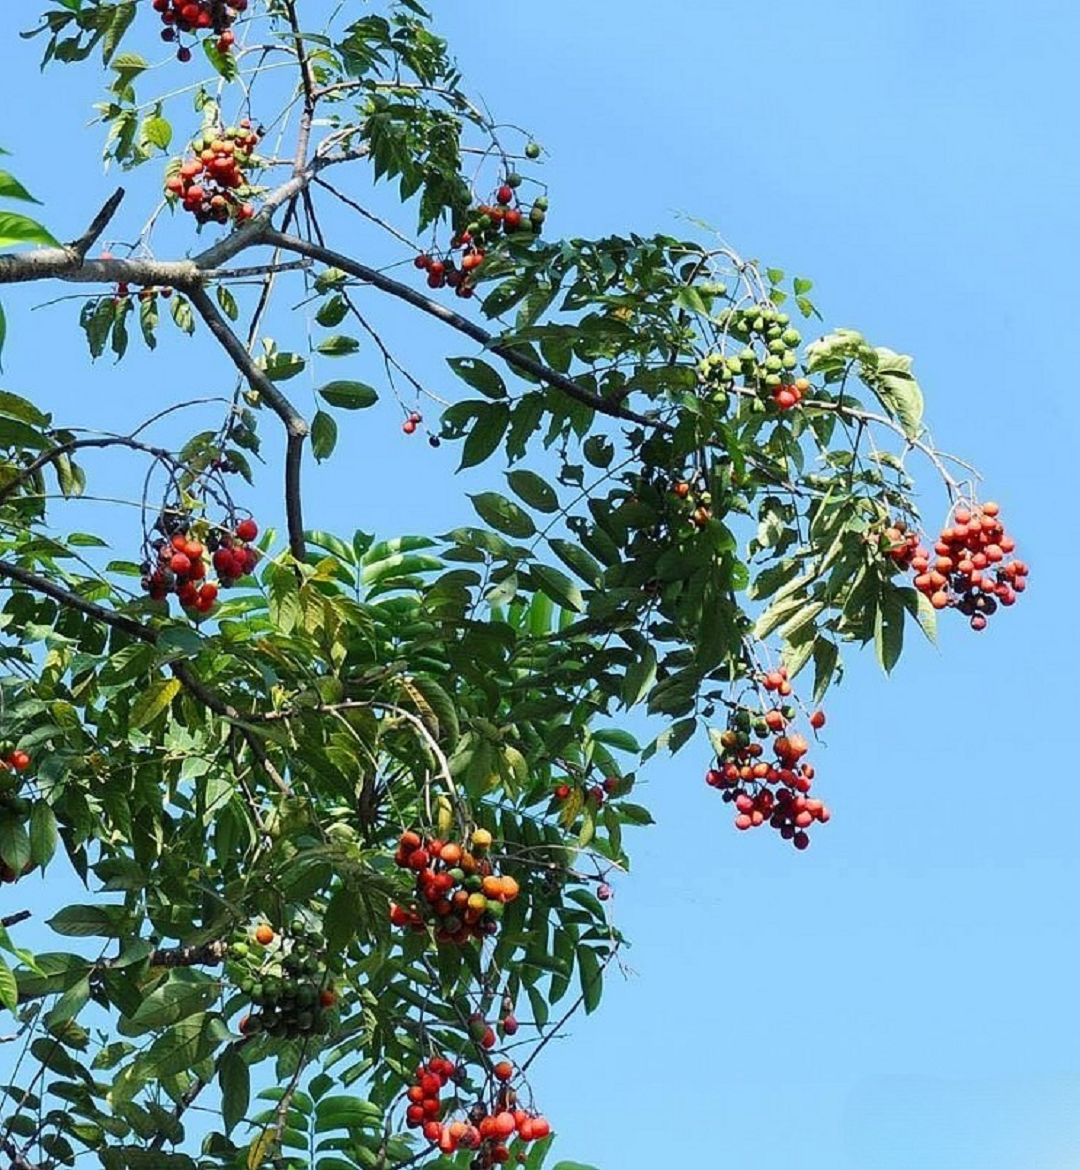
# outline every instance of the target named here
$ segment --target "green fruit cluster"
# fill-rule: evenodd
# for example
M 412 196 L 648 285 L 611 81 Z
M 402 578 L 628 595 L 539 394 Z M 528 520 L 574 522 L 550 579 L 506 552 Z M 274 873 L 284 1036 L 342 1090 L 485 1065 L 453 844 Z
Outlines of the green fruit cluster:
M 265 946 L 246 937 L 235 941 L 228 947 L 226 975 L 240 992 L 251 1000 L 254 1010 L 240 1020 L 239 1029 L 245 1036 L 265 1033 L 274 1038 L 288 1038 L 312 1035 L 327 1035 L 337 997 L 332 988 L 323 939 L 319 933 L 305 930 L 303 922 L 295 922 L 290 934 L 275 936 L 274 941 Z
M 715 352 L 708 355 L 698 364 L 698 373 L 702 382 L 724 389 L 739 380 L 750 387 L 774 389 L 791 380 L 800 362 L 796 351 L 802 340 L 800 333 L 790 325 L 790 317 L 767 305 L 757 305 L 746 308 L 729 308 L 720 312 L 716 320 L 727 342 L 741 343 L 741 348 L 731 353 Z

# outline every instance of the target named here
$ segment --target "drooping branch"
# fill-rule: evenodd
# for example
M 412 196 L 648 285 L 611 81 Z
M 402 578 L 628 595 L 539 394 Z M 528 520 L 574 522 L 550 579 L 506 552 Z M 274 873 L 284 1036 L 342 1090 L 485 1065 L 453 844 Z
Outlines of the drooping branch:
M 85 598 L 37 573 L 0 559 L 0 576 L 17 581 L 30 589 L 151 645 L 159 642 L 158 630 Z M 194 698 L 209 710 L 235 724 L 255 757 L 276 787 L 287 796 L 291 791 L 290 787 L 269 759 L 258 733 L 250 727 L 250 718 L 231 705 L 202 681 L 186 659 L 177 659 L 168 663 L 169 669 Z
M 308 423 L 261 369 L 257 366 L 243 343 L 232 330 L 208 294 L 199 286 L 189 292 L 194 307 L 250 386 L 281 420 L 285 427 L 287 437 L 285 463 L 285 503 L 290 550 L 298 560 L 304 559 L 305 547 L 300 483 L 303 443 L 309 432 Z
M 331 249 L 269 228 L 263 235 L 262 242 L 333 266 L 429 314 L 480 344 L 526 376 L 545 382 L 577 401 L 607 416 L 667 432 L 672 430 L 670 425 L 657 417 L 636 412 L 590 392 L 571 378 L 516 350 L 512 345 L 500 342 L 495 335 L 462 315 L 405 284 Z
M 65 588 L 32 571 L 6 561 L 0 561 L 0 576 L 17 581 L 33 591 L 49 597 L 63 605 L 74 609 L 142 641 L 153 643 L 157 642 L 157 633 L 151 628 L 131 618 L 85 598 L 71 590 Z

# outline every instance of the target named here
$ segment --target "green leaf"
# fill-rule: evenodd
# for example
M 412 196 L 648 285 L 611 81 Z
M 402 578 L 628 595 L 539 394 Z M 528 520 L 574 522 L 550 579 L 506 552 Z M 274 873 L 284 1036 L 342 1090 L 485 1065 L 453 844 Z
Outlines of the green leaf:
M 45 1017 L 46 1028 L 53 1030 L 75 1018 L 90 999 L 90 980 L 88 974 L 67 989 Z
M 615 454 L 615 448 L 611 441 L 605 436 L 599 435 L 592 435 L 583 443 L 583 453 L 586 459 L 591 465 L 605 470 L 611 463 Z
M 524 539 L 535 535 L 536 529 L 530 516 L 516 504 L 499 494 L 492 491 L 469 496 L 474 508 L 484 521 L 498 531 L 515 538 Z
M 563 608 L 579 612 L 583 610 L 584 604 L 580 590 L 565 574 L 555 568 L 541 564 L 533 564 L 528 570 L 531 577 L 544 594 Z
M 276 351 L 256 360 L 256 364 L 260 366 L 271 380 L 277 382 L 286 381 L 296 376 L 303 371 L 306 365 L 305 359 L 298 354 L 285 351 Z
M 322 304 L 316 314 L 316 322 L 323 327 L 336 327 L 347 315 L 349 307 L 347 302 L 341 294 L 335 293 Z
M 130 723 L 133 728 L 140 728 L 148 724 L 170 707 L 174 699 L 180 691 L 182 685 L 178 679 L 172 678 L 168 679 L 158 678 L 150 683 L 140 694 L 131 708 Z
M 216 286 L 216 296 L 218 303 L 222 310 L 229 319 L 233 321 L 237 321 L 239 314 L 239 307 L 231 291 L 224 284 L 218 283 Z
M 28 400 L 8 391 L 0 391 L 0 416 L 17 419 L 33 426 L 48 426 L 51 422 L 51 415 L 44 413 Z
M 503 438 L 510 420 L 510 408 L 504 404 L 476 403 L 473 408 L 475 420 L 463 445 L 462 455 L 458 471 L 482 463 L 497 449 Z
M 331 406 L 348 410 L 364 409 L 373 406 L 378 400 L 378 392 L 369 385 L 354 381 L 332 381 L 319 388 L 316 392 Z
M 587 1014 L 593 1013 L 599 1005 L 603 988 L 602 964 L 595 951 L 585 945 L 579 945 L 577 949 L 577 960 L 584 1008 Z
M 227 82 L 234 81 L 238 75 L 239 71 L 235 56 L 232 52 L 223 52 L 218 49 L 215 36 L 207 36 L 202 39 L 202 48 L 212 68 Z
M 18 180 L 6 170 L 0 169 L 0 198 L 15 199 L 37 204 L 41 202 L 34 198 Z
M 167 150 L 172 139 L 172 127 L 169 121 L 160 115 L 154 115 L 144 121 L 142 127 L 142 136 L 145 141 L 163 150 Z
M 553 513 L 558 510 L 559 504 L 556 492 L 544 478 L 532 471 L 521 469 L 506 473 L 509 484 L 514 493 L 528 505 L 543 513 Z
M 12 811 L 6 809 L 0 812 L 0 857 L 7 866 L 18 874 L 31 858 L 31 847 L 29 834 L 22 818 Z
M 120 1030 L 123 1035 L 133 1036 L 171 1026 L 182 1020 L 205 1011 L 217 997 L 218 989 L 214 982 L 204 977 L 192 977 L 188 971 L 178 971 L 171 974 L 169 981 L 158 987 L 145 998 L 131 1016 L 121 1021 Z
M 920 387 L 911 372 L 912 358 L 879 346 L 875 351 L 877 358 L 872 374 L 864 369 L 863 378 L 875 393 L 884 408 L 902 424 L 906 437 L 917 438 L 921 432 L 924 407 L 924 400 Z
M 839 650 L 836 644 L 831 641 L 819 637 L 815 641 L 813 654 L 815 669 L 813 698 L 815 703 L 820 702 L 831 684 L 836 668 L 839 657 Z
M 30 859 L 34 864 L 45 867 L 54 855 L 58 842 L 58 829 L 56 817 L 50 805 L 45 800 L 39 800 L 34 803 L 30 820 Z
M 311 425 L 311 442 L 313 455 L 318 462 L 324 461 L 332 454 L 337 442 L 338 432 L 337 423 L 330 414 L 320 409 L 316 412 Z
M 0 1002 L 10 1011 L 15 1012 L 18 1002 L 18 987 L 14 974 L 6 962 L 0 957 Z
M 218 1064 L 218 1078 L 222 1096 L 222 1118 L 226 1134 L 245 1118 L 250 1100 L 250 1073 L 249 1066 L 235 1047 L 231 1046 L 223 1052 Z
M 36 221 L 20 214 L 9 212 L 0 212 L 0 249 L 25 244 L 55 247 L 60 244 L 45 227 Z
M 874 640 L 878 661 L 886 673 L 891 672 L 902 652 L 904 620 L 904 605 L 893 590 L 889 590 L 880 597 L 875 611 L 874 624 Z
M 579 546 L 561 538 L 550 538 L 548 542 L 553 552 L 574 572 L 584 581 L 594 588 L 598 588 L 602 580 L 603 570 L 591 554 Z
M 338 357 L 351 355 L 359 350 L 360 344 L 356 338 L 346 335 L 335 334 L 318 343 L 315 348 L 318 353 L 324 356 Z
M 501 375 L 487 363 L 475 358 L 448 358 L 447 363 L 456 374 L 470 386 L 491 399 L 502 399 L 507 397 L 507 390 Z
M 170 311 L 173 321 L 185 334 L 192 335 L 195 329 L 194 314 L 188 299 L 175 293 L 170 303 Z
M 90 937 L 95 936 L 122 937 L 130 931 L 129 918 L 122 905 L 101 904 L 97 905 L 71 905 L 61 910 L 46 922 L 55 933 L 68 937 Z

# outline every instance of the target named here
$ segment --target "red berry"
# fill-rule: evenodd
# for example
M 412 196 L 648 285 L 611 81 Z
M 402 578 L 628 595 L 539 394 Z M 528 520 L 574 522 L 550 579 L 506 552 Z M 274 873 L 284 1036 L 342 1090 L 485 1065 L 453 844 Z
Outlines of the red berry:
M 258 534 L 258 527 L 255 521 L 251 517 L 243 520 L 237 525 L 236 532 L 237 537 L 242 541 L 249 542 L 255 539 Z

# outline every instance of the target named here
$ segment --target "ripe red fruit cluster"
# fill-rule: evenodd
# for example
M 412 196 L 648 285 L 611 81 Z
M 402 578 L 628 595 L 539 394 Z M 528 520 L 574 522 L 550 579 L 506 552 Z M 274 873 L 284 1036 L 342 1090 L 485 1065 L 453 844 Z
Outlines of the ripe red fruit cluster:
M 219 132 L 208 132 L 191 143 L 192 156 L 168 174 L 164 188 L 169 194 L 180 199 L 182 207 L 194 216 L 200 225 L 209 222 L 226 223 L 231 218 L 239 223 L 255 215 L 254 205 L 241 196 L 249 186 L 243 169 L 252 163 L 252 152 L 259 142 L 260 132 L 252 127 L 249 119 L 243 119 L 239 126 L 227 128 Z
M 468 298 L 475 294 L 475 272 L 484 264 L 487 253 L 501 235 L 510 235 L 526 231 L 539 235 L 546 217 L 548 202 L 544 196 L 538 197 L 527 211 L 518 200 L 516 192 L 522 180 L 520 175 L 511 172 L 493 194 L 492 202 L 478 205 L 465 215 L 466 226 L 453 237 L 450 250 L 440 257 L 422 253 L 415 258 L 414 267 L 428 272 L 427 283 L 430 288 L 452 287 L 459 297 Z M 452 254 L 460 250 L 460 257 L 457 261 Z
M 808 796 L 814 776 L 814 767 L 802 760 L 810 748 L 805 736 L 788 731 L 789 715 L 779 708 L 757 713 L 739 707 L 731 713 L 728 727 L 720 736 L 721 752 L 715 765 L 705 776 L 707 785 L 721 790 L 724 802 L 734 802 L 737 812 L 734 824 L 741 831 L 767 824 L 801 850 L 807 848 L 810 840 L 807 831 L 815 821 L 825 824 L 831 817 L 823 801 Z M 766 688 L 778 690 L 788 682 L 778 671 L 766 676 Z M 762 740 L 778 732 L 771 744 L 774 760 L 766 760 Z M 825 724 L 823 712 L 815 712 L 810 721 L 815 730 Z M 779 678 L 780 685 L 769 685 Z
M 585 797 L 591 797 L 597 807 L 601 807 L 608 796 L 612 795 L 618 790 L 619 778 L 615 776 L 609 776 L 600 784 L 596 784 L 584 789 Z M 569 800 L 576 787 L 561 781 L 554 789 L 554 796 L 560 803 Z
M 470 1166 L 482 1170 L 508 1162 L 512 1154 L 507 1144 L 515 1136 L 521 1144 L 546 1138 L 551 1132 L 549 1121 L 516 1107 L 516 1095 L 508 1088 L 500 1089 L 490 1109 L 482 1103 L 475 1105 L 463 1120 L 442 1121 L 443 1104 L 438 1094 L 455 1077 L 456 1065 L 444 1057 L 436 1057 L 417 1067 L 414 1078 L 407 1091 L 406 1123 L 412 1128 L 419 1128 L 427 1140 L 438 1146 L 441 1152 L 449 1155 L 460 1149 L 476 1151 Z M 493 1067 L 496 1079 L 509 1079 L 499 1076 L 500 1071 L 514 1072 L 509 1062 L 503 1061 Z
M 251 517 L 241 520 L 236 526 L 234 534 L 211 532 L 208 541 L 213 547 L 212 562 L 222 588 L 230 587 L 241 577 L 252 572 L 259 559 L 259 552 L 252 545 L 258 534 L 258 526 Z
M 163 26 L 161 37 L 166 42 L 177 42 L 182 34 L 193 34 L 204 31 L 212 32 L 217 37 L 216 48 L 222 55 L 230 52 L 235 39 L 231 27 L 238 15 L 247 9 L 248 0 L 152 0 L 152 7 L 159 13 Z M 181 44 L 177 51 L 179 61 L 186 62 L 191 59 L 191 49 Z
M 884 551 L 895 562 L 904 569 L 910 568 L 913 560 L 920 552 L 919 538 L 915 531 L 909 530 L 905 521 L 899 519 L 892 522 L 884 531 L 885 546 Z M 922 553 L 928 555 L 923 548 Z
M 927 596 L 935 609 L 955 608 L 969 618 L 971 627 L 977 631 L 985 628 L 989 617 L 1000 606 L 1012 606 L 1026 587 L 1028 567 L 1022 560 L 1010 559 L 1016 545 L 1000 520 L 1000 506 L 993 501 L 980 505 L 976 503 L 955 508 L 951 523 L 941 530 L 932 554 L 924 547 L 918 546 L 908 564 L 916 574 L 913 583 L 918 590 Z
M 14 770 L 15 771 L 24 771 L 30 766 L 31 758 L 27 752 L 19 749 L 16 749 L 9 752 L 0 759 L 0 771 Z
M 403 422 L 402 427 L 403 432 L 410 435 L 414 433 L 419 425 L 422 421 L 422 415 L 416 411 L 410 413 L 406 420 Z
M 482 855 L 491 843 L 490 833 L 478 829 L 473 836 L 473 853 L 456 843 L 424 838 L 411 830 L 402 834 L 395 857 L 396 865 L 416 872 L 415 898 L 411 906 L 391 904 L 390 921 L 396 926 L 422 931 L 429 925 L 434 926 L 436 941 L 461 945 L 496 934 L 505 906 L 519 895 L 519 885 L 513 877 L 496 875 L 490 860 Z
M 771 395 L 774 402 L 781 411 L 789 410 L 799 405 L 805 395 L 811 389 L 811 383 L 805 378 L 800 377 L 789 383 L 782 383 L 774 387 Z
M 182 605 L 203 614 L 209 613 L 216 601 L 219 589 L 232 585 L 240 577 L 252 571 L 258 560 L 258 551 L 247 542 L 257 536 L 257 526 L 253 520 L 245 519 L 236 526 L 235 535 L 211 530 L 204 543 L 183 530 L 158 540 L 153 544 L 156 562 L 144 561 L 142 584 L 153 600 L 163 600 L 174 591 Z M 205 580 L 210 561 L 219 577 L 217 582 Z

